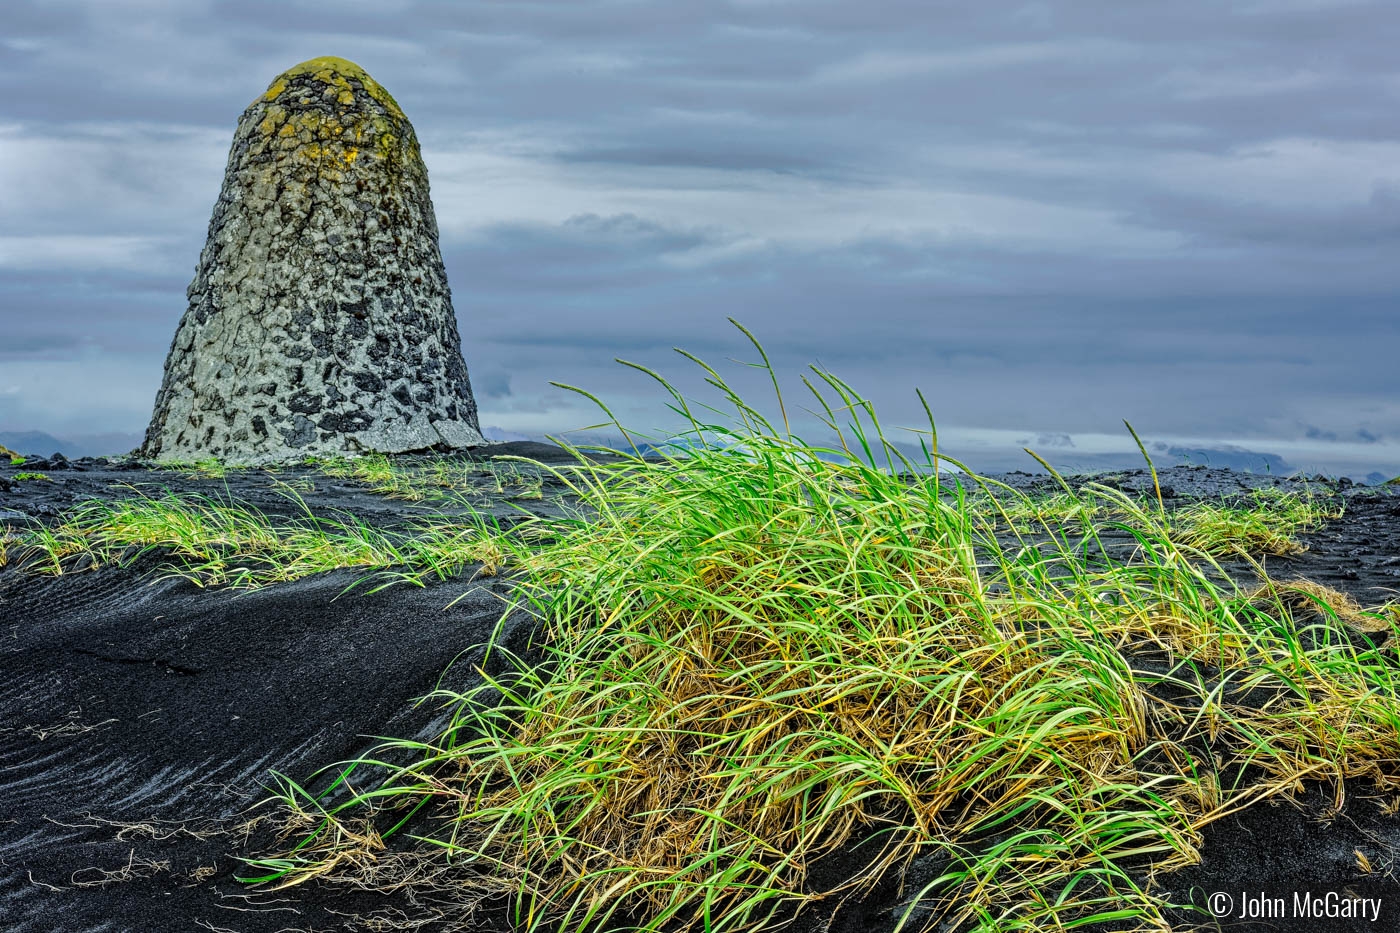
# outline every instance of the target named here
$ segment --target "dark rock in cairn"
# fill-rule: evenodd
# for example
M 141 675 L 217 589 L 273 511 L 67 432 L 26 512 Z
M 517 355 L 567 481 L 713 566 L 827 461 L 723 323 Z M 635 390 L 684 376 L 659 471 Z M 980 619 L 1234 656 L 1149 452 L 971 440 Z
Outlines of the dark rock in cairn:
M 300 64 L 278 77 L 241 116 L 184 315 L 175 334 L 141 454 L 161 461 L 215 457 L 253 463 L 285 461 L 313 454 L 467 448 L 483 444 L 444 269 L 426 172 L 414 131 L 394 99 L 359 66 L 338 58 L 319 58 Z

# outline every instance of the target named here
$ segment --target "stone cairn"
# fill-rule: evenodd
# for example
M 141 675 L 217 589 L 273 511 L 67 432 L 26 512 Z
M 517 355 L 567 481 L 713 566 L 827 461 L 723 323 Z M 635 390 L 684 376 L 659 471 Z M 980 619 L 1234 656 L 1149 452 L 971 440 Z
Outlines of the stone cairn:
M 173 340 L 141 454 L 159 460 L 222 459 L 253 463 L 287 462 L 307 455 L 467 448 L 484 444 L 454 316 L 425 169 L 413 128 L 393 98 L 360 67 L 340 58 L 317 58 L 285 71 L 241 116 L 183 317 Z

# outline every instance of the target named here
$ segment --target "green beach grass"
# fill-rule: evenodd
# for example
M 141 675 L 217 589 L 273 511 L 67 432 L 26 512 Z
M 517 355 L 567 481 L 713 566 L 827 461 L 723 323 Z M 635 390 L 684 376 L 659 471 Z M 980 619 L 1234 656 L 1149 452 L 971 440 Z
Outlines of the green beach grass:
M 455 718 L 437 742 L 395 742 L 326 776 L 333 788 L 389 768 L 346 800 L 286 779 L 276 801 L 300 832 L 281 856 L 253 861 L 257 880 L 283 884 L 363 873 L 413 813 L 430 812 L 439 829 L 419 843 L 481 870 L 480 892 L 509 898 L 516 923 L 527 930 L 760 930 L 793 909 L 858 893 L 922 857 L 934 878 L 908 896 L 907 926 L 952 922 L 959 930 L 1048 932 L 1102 921 L 1120 929 L 1167 930 L 1152 877 L 1198 860 L 1202 829 L 1225 814 L 1295 790 L 1302 781 L 1368 775 L 1387 782 L 1400 747 L 1400 709 L 1391 662 L 1355 632 L 1393 633 L 1394 609 L 1361 610 L 1330 591 L 1281 585 L 1221 586 L 1207 573 L 1217 552 L 1279 547 L 1283 535 L 1321 519 L 1313 503 L 1259 500 L 1251 510 L 1189 510 L 1174 516 L 1104 487 L 1092 492 L 1109 521 L 1136 536 L 1137 558 L 1116 562 L 1098 543 L 1097 509 L 1066 500 L 982 512 L 969 506 L 968 485 L 981 485 L 994 503 L 1016 494 L 967 473 L 952 490 L 937 469 L 935 426 L 928 425 L 925 470 L 916 471 L 886 438 L 870 406 L 838 378 L 817 370 L 809 386 L 837 447 L 812 447 L 767 420 L 705 367 L 734 413 L 728 422 L 700 421 L 696 406 L 659 380 L 692 428 L 684 455 L 556 471 L 595 517 L 550 527 L 548 544 L 507 536 L 508 564 L 524 572 L 519 596 L 547 621 L 546 666 L 523 667 L 462 694 L 438 693 Z M 864 843 L 839 883 L 813 886 L 814 865 L 857 840 Z M 995 534 L 1031 519 L 1061 547 L 1018 547 Z M 1235 511 L 1268 512 L 1265 535 Z M 386 764 L 407 751 L 413 764 Z
M 486 461 L 465 461 L 459 458 L 437 457 L 399 461 L 380 453 L 369 453 L 361 456 L 309 456 L 301 463 L 332 479 L 347 479 L 367 485 L 372 492 L 389 498 L 415 502 L 430 500 L 454 500 L 477 493 L 509 496 L 519 499 L 542 499 L 542 484 L 538 474 L 515 463 Z M 207 458 L 195 461 L 168 461 L 155 466 L 189 478 L 222 480 L 232 471 L 253 470 L 252 466 Z M 275 475 L 277 467 L 264 466 L 257 468 Z
M 512 462 L 480 462 L 438 457 L 412 463 L 403 463 L 381 454 L 370 454 L 356 458 L 340 457 L 307 458 L 305 465 L 314 467 L 329 477 L 354 480 L 369 485 L 373 492 L 387 497 L 409 501 L 459 499 L 478 492 L 524 499 L 542 499 L 542 482 L 539 475 Z
M 1319 585 L 1259 579 L 1231 582 L 1219 558 L 1297 551 L 1296 535 L 1339 513 L 1330 502 L 1266 493 L 1241 506 L 1193 504 L 1175 510 L 1093 483 L 1037 499 L 972 473 L 949 474 L 931 415 L 916 465 L 887 436 L 870 404 L 840 379 L 818 368 L 803 382 L 831 446 L 795 437 L 774 375 L 778 421 L 770 421 L 704 363 L 689 355 L 722 399 L 701 405 L 646 368 L 688 424 L 687 445 L 657 459 L 626 457 L 548 469 L 589 518 L 531 521 L 508 532 L 443 524 L 394 538 L 346 519 L 277 525 L 235 503 L 162 497 L 91 506 L 29 542 L 59 570 L 79 551 L 103 560 L 128 559 L 131 547 L 168 550 L 180 571 L 209 584 L 260 585 L 342 565 L 447 577 L 475 560 L 519 574 L 516 600 L 544 620 L 544 665 L 515 664 L 462 693 L 437 691 L 452 720 L 434 741 L 394 741 L 304 781 L 283 776 L 269 801 L 286 831 L 283 850 L 249 862 L 248 881 L 287 886 L 322 877 L 371 885 L 393 839 L 478 873 L 457 898 L 504 898 L 522 930 L 762 931 L 802 909 L 859 894 L 917 862 L 926 881 L 904 891 L 903 929 L 1049 933 L 1101 922 L 1117 930 L 1170 930 L 1154 879 L 1199 860 L 1203 829 L 1226 814 L 1298 791 L 1304 782 L 1368 777 L 1389 790 L 1400 784 L 1400 702 L 1395 664 L 1382 645 L 1400 629 L 1395 605 L 1366 608 Z M 427 483 L 373 460 L 319 465 L 401 496 Z M 629 444 L 635 437 L 591 394 L 565 386 L 597 402 Z M 1106 529 L 1136 547 L 1110 546 Z M 821 867 L 840 859 L 839 881 Z
M 481 522 L 424 521 L 405 531 L 383 531 L 349 515 L 315 516 L 292 487 L 284 488 L 289 499 L 301 506 L 301 515 L 290 521 L 272 519 L 251 506 L 212 496 L 142 493 L 111 501 L 92 500 L 71 511 L 54 527 L 29 530 L 12 545 L 9 559 L 24 560 L 32 571 L 57 575 L 75 568 L 87 569 L 131 562 L 149 551 L 167 556 L 166 572 L 205 586 L 258 587 L 343 568 L 376 570 L 371 591 L 396 582 L 420 583 L 430 576 L 445 580 L 478 563 L 477 572 L 488 576 L 498 571 L 502 557 L 495 532 Z

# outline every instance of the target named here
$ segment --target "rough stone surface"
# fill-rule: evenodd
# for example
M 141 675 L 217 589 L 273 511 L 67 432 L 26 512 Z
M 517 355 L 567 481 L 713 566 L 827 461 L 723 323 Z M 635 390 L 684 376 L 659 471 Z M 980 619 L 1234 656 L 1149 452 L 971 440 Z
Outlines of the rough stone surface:
M 426 173 L 413 129 L 394 99 L 356 64 L 330 57 L 304 62 L 281 75 L 242 114 L 194 280 L 188 290 L 189 304 L 176 332 L 141 453 L 159 461 L 218 457 L 251 462 L 287 461 L 311 454 L 473 447 L 483 444 L 452 307 Z

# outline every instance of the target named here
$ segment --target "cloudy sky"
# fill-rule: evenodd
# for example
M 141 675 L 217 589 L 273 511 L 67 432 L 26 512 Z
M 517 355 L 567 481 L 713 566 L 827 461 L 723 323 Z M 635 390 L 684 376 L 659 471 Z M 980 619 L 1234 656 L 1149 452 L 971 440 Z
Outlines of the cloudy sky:
M 667 426 L 659 392 L 612 358 L 634 359 L 703 389 L 672 346 L 694 351 L 757 392 L 749 372 L 724 361 L 755 356 L 725 318 L 737 317 L 764 342 L 801 404 L 803 367 L 819 363 L 867 393 L 888 425 L 919 425 L 916 386 L 931 400 L 944 444 L 982 468 L 1010 468 L 1009 454 L 1026 443 L 1068 461 L 1132 449 L 1123 418 L 1154 444 L 1274 453 L 1290 465 L 1349 472 L 1400 471 L 1400 11 L 1393 0 L 938 2 L 934 0 L 631 0 L 539 2 L 5 0 L 0 35 L 0 430 L 40 429 L 61 437 L 143 431 L 201 246 L 238 114 L 282 69 L 328 54 L 357 60 L 398 98 L 423 143 L 467 360 L 485 426 L 534 436 L 582 427 L 598 416 L 550 380 L 591 388 L 641 430 Z

